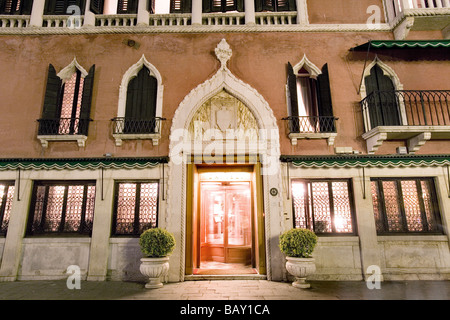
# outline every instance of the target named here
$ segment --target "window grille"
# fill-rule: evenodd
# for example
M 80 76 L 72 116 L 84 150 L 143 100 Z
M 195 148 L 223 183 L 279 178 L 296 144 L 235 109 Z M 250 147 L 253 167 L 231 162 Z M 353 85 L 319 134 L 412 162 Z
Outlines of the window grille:
M 0 182 L 0 235 L 6 235 L 7 230 L 9 223 L 15 189 L 14 182 Z
M 157 182 L 152 182 L 146 181 L 144 182 L 120 182 L 116 184 L 115 204 L 113 230 L 113 235 L 132 235 L 137 236 L 147 229 L 157 227 L 158 201 L 158 190 L 159 186 Z
M 392 233 L 442 233 L 439 213 L 433 179 L 429 178 L 388 179 L 374 178 L 371 182 L 371 189 L 377 233 L 381 234 Z
M 45 234 L 85 234 L 89 235 L 92 231 L 95 200 L 95 182 L 36 182 L 33 191 L 33 197 L 28 230 L 28 235 Z
M 313 230 L 316 234 L 355 234 L 354 221 L 354 214 L 352 196 L 351 185 L 349 180 L 292 180 L 292 193 L 294 217 L 294 228 L 305 228 Z

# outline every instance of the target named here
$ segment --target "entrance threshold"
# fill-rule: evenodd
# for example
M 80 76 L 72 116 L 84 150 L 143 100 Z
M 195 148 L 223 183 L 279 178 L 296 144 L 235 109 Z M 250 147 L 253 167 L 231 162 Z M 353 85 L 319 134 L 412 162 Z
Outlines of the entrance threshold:
M 241 275 L 185 275 L 184 278 L 185 281 L 193 281 L 212 280 L 267 280 L 267 276 L 266 275 L 254 274 L 245 274 Z

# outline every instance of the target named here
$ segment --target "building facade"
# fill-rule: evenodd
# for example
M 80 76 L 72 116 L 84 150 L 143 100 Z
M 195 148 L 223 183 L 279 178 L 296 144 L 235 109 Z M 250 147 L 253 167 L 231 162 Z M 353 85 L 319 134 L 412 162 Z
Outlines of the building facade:
M 317 270 L 311 280 L 363 280 L 377 272 L 386 280 L 450 280 L 449 226 L 450 222 L 450 4 L 448 0 L 370 0 L 359 1 L 297 0 L 171 1 L 165 12 L 160 1 L 120 1 L 1 0 L 0 5 L 0 110 L 0 149 L 0 277 L 2 281 L 64 279 L 69 266 L 79 266 L 83 279 L 96 281 L 111 280 L 141 280 L 138 235 L 147 228 L 160 227 L 172 232 L 177 240 L 165 281 L 177 282 L 209 276 L 222 277 L 234 276 L 279 281 L 287 279 L 285 260 L 278 246 L 279 235 L 292 228 L 311 228 L 320 238 L 314 254 Z

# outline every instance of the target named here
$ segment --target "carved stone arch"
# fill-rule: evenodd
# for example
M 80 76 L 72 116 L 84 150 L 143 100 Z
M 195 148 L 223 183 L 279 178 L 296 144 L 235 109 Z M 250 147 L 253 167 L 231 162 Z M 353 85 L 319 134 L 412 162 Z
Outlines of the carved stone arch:
M 166 228 L 175 234 L 178 245 L 173 255 L 174 259 L 170 262 L 173 267 L 169 272 L 169 281 L 183 281 L 185 269 L 186 245 L 185 245 L 187 193 L 187 178 L 188 174 L 186 162 L 191 153 L 191 139 L 189 135 L 189 127 L 194 116 L 204 103 L 224 90 L 230 95 L 242 102 L 251 112 L 257 123 L 259 134 L 258 140 L 265 134 L 266 148 L 257 150 L 261 160 L 263 189 L 267 192 L 273 188 L 282 191 L 282 181 L 280 169 L 280 153 L 279 130 L 276 119 L 268 103 L 258 91 L 248 84 L 235 77 L 227 67 L 227 63 L 233 53 L 226 41 L 222 40 L 215 50 L 216 56 L 221 63 L 221 67 L 212 77 L 196 87 L 182 100 L 173 117 L 169 140 L 169 154 L 167 196 L 167 208 L 161 218 Z M 263 196 L 265 218 L 264 222 L 267 275 L 268 279 L 281 280 L 284 266 L 282 255 L 277 245 L 277 238 L 282 231 L 280 221 L 281 194 L 271 197 L 267 194 Z
M 399 77 L 391 67 L 382 61 L 376 56 L 374 60 L 366 67 L 363 73 L 363 79 L 361 83 L 360 90 L 361 99 L 364 99 L 367 95 L 365 82 L 365 78 L 370 75 L 372 68 L 376 65 L 378 65 L 383 72 L 384 75 L 389 77 L 393 83 L 395 90 L 403 90 L 403 85 L 400 81 Z
M 75 56 L 71 63 L 62 69 L 57 75 L 60 79 L 64 82 L 72 77 L 72 76 L 77 70 L 81 72 L 81 77 L 84 78 L 88 75 L 88 73 L 78 62 Z
M 300 62 L 296 64 L 293 68 L 294 74 L 298 75 L 299 71 L 303 68 L 308 71 L 308 72 L 312 78 L 316 79 L 322 72 L 320 68 L 319 68 L 310 61 L 305 54 Z
M 119 97 L 118 106 L 117 117 L 124 117 L 125 115 L 127 93 L 128 85 L 131 80 L 136 77 L 140 70 L 145 66 L 149 70 L 151 75 L 155 77 L 157 81 L 157 92 L 156 113 L 156 117 L 162 117 L 162 113 L 163 91 L 164 87 L 162 84 L 162 79 L 161 75 L 157 69 L 154 65 L 147 61 L 145 55 L 143 55 L 138 62 L 137 62 L 128 69 L 123 76 L 119 90 Z

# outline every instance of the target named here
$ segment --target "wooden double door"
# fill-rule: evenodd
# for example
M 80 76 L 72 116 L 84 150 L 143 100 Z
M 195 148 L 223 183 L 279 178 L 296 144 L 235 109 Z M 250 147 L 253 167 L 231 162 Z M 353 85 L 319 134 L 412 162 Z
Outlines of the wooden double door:
M 251 193 L 251 186 L 250 182 L 200 182 L 200 263 L 210 261 L 226 263 L 236 263 L 248 265 L 252 264 L 252 216 Z

